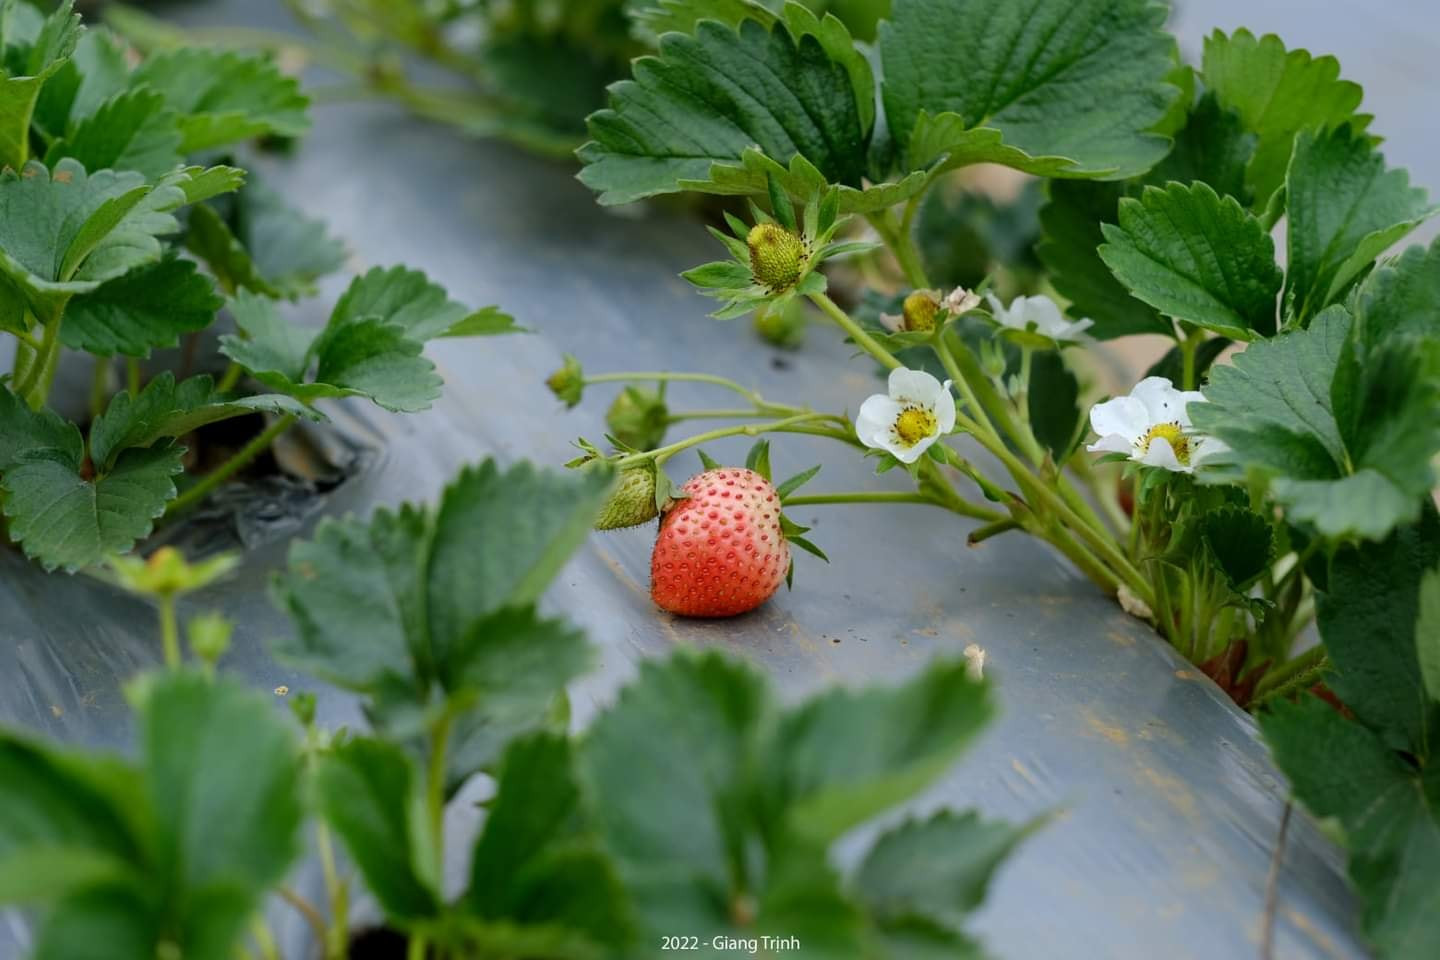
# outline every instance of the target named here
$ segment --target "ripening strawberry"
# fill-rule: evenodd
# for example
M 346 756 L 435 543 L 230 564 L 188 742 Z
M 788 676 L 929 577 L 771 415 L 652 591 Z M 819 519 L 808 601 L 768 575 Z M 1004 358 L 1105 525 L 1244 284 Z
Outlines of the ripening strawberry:
M 774 486 L 756 471 L 739 468 L 718 468 L 693 476 L 681 489 L 686 498 L 678 499 L 664 515 L 652 556 L 651 590 L 654 603 L 671 613 L 694 617 L 728 617 L 752 610 L 770 598 L 785 579 L 790 565 L 790 549 L 780 525 L 781 503 Z

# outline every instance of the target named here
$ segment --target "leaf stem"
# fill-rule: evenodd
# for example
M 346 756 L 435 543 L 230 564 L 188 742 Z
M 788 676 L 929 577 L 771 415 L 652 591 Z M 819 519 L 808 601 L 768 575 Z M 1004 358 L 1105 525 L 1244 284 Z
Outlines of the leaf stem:
M 911 228 L 920 197 L 919 194 L 908 202 L 903 220 L 897 223 L 892 209 L 868 215 L 867 219 L 880 235 L 882 239 L 895 257 L 908 284 L 915 289 L 927 289 L 930 285 L 917 248 L 914 242 Z
M 159 615 L 163 657 L 166 668 L 172 671 L 178 670 L 182 663 L 182 658 L 176 612 L 176 599 L 173 593 L 166 592 L 159 595 Z
M 315 906 L 297 892 L 288 887 L 280 887 L 277 891 L 278 895 L 288 904 L 301 914 L 316 941 L 321 944 L 328 944 L 328 935 L 325 921 Z
M 234 389 L 244 373 L 244 369 L 239 363 L 231 362 L 216 385 L 216 392 L 223 394 L 228 393 Z
M 94 360 L 88 410 L 92 421 L 98 418 L 104 410 L 105 402 L 109 392 L 109 384 L 112 367 L 112 361 L 111 357 L 96 356 Z
M 59 333 L 63 314 L 60 309 L 45 324 L 45 330 L 38 350 L 23 376 L 23 380 L 15 385 L 14 392 L 25 400 L 33 410 L 39 410 L 45 405 L 58 363 L 60 348 Z
M 1323 644 L 1318 644 L 1266 673 L 1257 684 L 1253 701 L 1255 706 L 1274 697 L 1288 693 L 1301 686 L 1307 686 L 1328 667 L 1327 651 Z
M 968 546 L 976 546 L 993 537 L 1015 529 L 1020 529 L 1020 524 L 1012 518 L 1006 517 L 978 527 L 970 533 L 967 539 Z
M 170 516 L 193 507 L 237 472 L 247 466 L 295 423 L 297 418 L 292 414 L 286 414 L 278 419 L 219 467 L 201 479 L 181 494 L 166 507 L 165 515 Z
M 858 324 L 825 293 L 809 294 L 809 299 L 850 336 L 855 343 L 888 369 L 892 370 L 903 366 L 896 358 Z
M 616 468 L 621 469 L 653 459 L 658 464 L 663 463 L 679 452 L 702 443 L 733 436 L 755 436 L 771 432 L 798 432 L 817 433 L 814 428 L 801 430 L 795 429 L 820 421 L 836 419 L 830 414 L 805 413 L 766 424 L 747 424 L 716 429 L 690 437 L 648 452 L 632 454 L 616 461 Z M 823 436 L 836 436 L 839 431 L 825 430 L 818 433 Z M 848 437 L 841 436 L 837 438 L 848 441 Z
M 138 396 L 142 388 L 142 369 L 138 358 L 126 358 L 127 389 L 132 397 Z
M 426 801 L 434 849 L 434 861 L 437 883 L 443 883 L 445 850 L 444 835 L 445 792 L 449 741 L 453 727 L 454 717 L 452 710 L 447 707 L 441 714 L 431 729 L 428 761 Z
M 934 499 L 923 494 L 919 493 L 880 491 L 852 491 L 842 492 L 791 496 L 784 500 L 785 507 L 855 503 L 905 503 L 939 505 Z

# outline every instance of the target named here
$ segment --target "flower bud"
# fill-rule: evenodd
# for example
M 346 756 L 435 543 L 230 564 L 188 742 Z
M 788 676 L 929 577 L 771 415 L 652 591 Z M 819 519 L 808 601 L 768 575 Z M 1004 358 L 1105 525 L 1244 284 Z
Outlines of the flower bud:
M 195 617 L 188 623 L 188 637 L 191 650 L 201 661 L 213 668 L 229 648 L 233 631 L 233 624 L 221 614 L 212 612 Z
M 920 290 L 911 293 L 903 301 L 902 312 L 905 330 L 911 332 L 930 332 L 935 328 L 936 318 L 941 305 L 932 291 Z
M 580 403 L 584 389 L 583 370 L 577 359 L 566 353 L 563 366 L 552 374 L 545 382 L 557 398 L 572 408 Z
M 625 389 L 618 395 L 607 413 L 606 422 L 612 436 L 627 446 L 636 450 L 647 451 L 658 447 L 663 441 L 669 422 L 668 409 L 660 392 L 632 386 Z
M 775 223 L 756 224 L 749 232 L 747 238 L 752 274 L 756 282 L 765 287 L 772 293 L 780 293 L 793 287 L 800 279 L 804 263 L 808 256 L 808 251 L 804 240 Z
M 655 500 L 656 489 L 655 468 L 653 464 L 646 463 L 622 470 L 615 491 L 602 510 L 594 525 L 596 530 L 611 530 L 639 525 L 657 517 L 659 513 Z
M 121 556 L 111 558 L 108 563 L 120 585 L 131 592 L 151 596 L 178 596 L 201 589 L 231 572 L 238 565 L 238 557 L 233 554 L 222 554 L 191 565 L 177 548 L 166 546 L 157 550 L 148 558 Z
M 792 301 L 784 306 L 764 305 L 755 312 L 754 326 L 757 334 L 766 342 L 776 347 L 784 349 L 796 349 L 803 343 L 807 322 L 803 305 L 798 301 Z

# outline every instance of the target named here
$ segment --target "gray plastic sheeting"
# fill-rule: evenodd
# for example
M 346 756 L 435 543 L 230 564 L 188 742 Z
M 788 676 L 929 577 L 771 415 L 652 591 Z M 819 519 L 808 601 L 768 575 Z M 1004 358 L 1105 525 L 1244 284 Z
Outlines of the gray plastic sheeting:
M 1266 883 L 1286 792 L 1247 715 L 1044 546 L 1014 535 L 967 549 L 968 522 L 928 507 L 850 507 L 795 510 L 834 562 L 798 559 L 795 587 L 750 616 L 723 622 L 684 622 L 656 612 L 647 597 L 649 530 L 596 536 L 568 567 L 546 602 L 585 626 L 600 652 L 598 668 L 572 691 L 577 724 L 584 724 L 634 672 L 637 661 L 684 645 L 725 650 L 762 666 L 789 698 L 827 684 L 897 679 L 972 642 L 983 645 L 1004 706 L 1002 718 L 918 808 L 973 806 L 1011 820 L 1060 811 L 1003 869 L 975 926 L 1001 957 L 1209 958 L 1257 956 Z M 548 164 L 499 145 L 465 143 L 383 107 L 359 106 L 318 110 L 316 130 L 294 161 L 262 163 L 273 184 L 352 242 L 358 267 L 402 262 L 421 267 L 467 303 L 501 303 L 537 335 L 439 344 L 431 352 L 448 380 L 445 401 L 425 414 L 399 419 L 347 404 L 334 408 L 341 431 L 369 451 L 361 473 L 294 520 L 303 536 L 319 517 L 434 495 L 459 465 L 488 455 L 559 463 L 577 434 L 599 439 L 611 391 L 592 390 L 581 409 L 566 413 L 541 385 L 565 349 L 591 369 L 701 369 L 731 376 L 780 401 L 853 410 L 878 383 L 828 328 L 814 328 L 809 347 L 779 363 L 740 326 L 719 324 L 675 273 L 718 253 L 702 229 L 681 219 L 620 217 L 598 209 L 565 164 Z M 0 719 L 77 743 L 124 746 L 130 733 L 120 684 L 159 658 L 153 610 L 92 579 L 42 576 L 9 552 L 0 553 Z M 1280 875 L 1276 957 L 1363 957 L 1340 854 L 1302 815 L 1293 819 Z M 240 574 L 189 605 L 223 610 L 241 624 L 225 667 L 263 688 L 313 689 L 314 683 L 271 660 L 264 642 L 288 627 L 263 596 L 266 579 L 283 561 L 288 530 L 284 522 L 245 529 L 250 549 Z M 903 477 L 877 477 L 852 452 L 811 438 L 778 439 L 771 457 L 781 475 L 822 462 L 813 490 L 901 489 Z M 23 916 L 0 914 L 0 957 L 22 956 L 27 939 Z M 328 724 L 355 722 L 350 698 L 321 690 L 321 720 Z M 728 403 L 702 390 L 674 389 L 674 407 Z M 710 453 L 735 463 L 744 445 L 716 443 Z M 297 943 L 298 922 L 289 917 L 286 940 Z

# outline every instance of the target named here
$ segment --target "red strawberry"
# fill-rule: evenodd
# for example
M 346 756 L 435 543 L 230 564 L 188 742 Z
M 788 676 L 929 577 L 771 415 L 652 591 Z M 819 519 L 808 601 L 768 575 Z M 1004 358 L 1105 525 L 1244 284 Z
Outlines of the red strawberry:
M 652 598 L 659 607 L 678 615 L 696 617 L 727 617 L 750 611 L 769 599 L 785 579 L 790 565 L 790 549 L 780 525 L 781 502 L 773 485 L 757 472 L 740 468 L 719 468 L 695 475 L 681 489 L 686 498 L 676 500 L 663 518 L 652 556 Z

